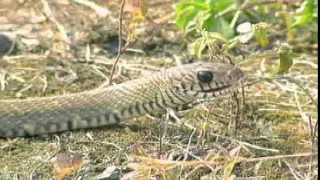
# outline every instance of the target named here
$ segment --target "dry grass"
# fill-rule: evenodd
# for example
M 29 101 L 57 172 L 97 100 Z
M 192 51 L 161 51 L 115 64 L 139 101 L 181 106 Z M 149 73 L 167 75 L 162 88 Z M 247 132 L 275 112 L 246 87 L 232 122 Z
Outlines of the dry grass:
M 98 129 L 63 133 L 46 137 L 6 139 L 0 140 L 0 179 L 12 179 L 15 175 L 25 179 L 52 179 L 57 162 L 53 160 L 61 151 L 70 154 L 81 153 L 81 166 L 77 167 L 75 172 L 70 173 L 69 178 L 94 179 L 108 167 L 117 166 L 125 177 L 136 179 L 151 179 L 157 177 L 164 179 L 230 179 L 252 178 L 257 179 L 314 179 L 318 177 L 317 151 L 318 147 L 317 120 L 317 107 L 314 103 L 318 100 L 317 48 L 315 54 L 310 51 L 303 52 L 301 57 L 296 59 L 289 72 L 282 77 L 270 80 L 262 76 L 277 65 L 277 60 L 267 59 L 241 64 L 240 68 L 245 72 L 247 77 L 244 82 L 244 97 L 241 92 L 236 95 L 237 99 L 230 95 L 192 110 L 182 119 L 185 125 L 169 125 L 164 122 L 158 124 L 147 117 L 134 119 L 117 126 Z M 24 45 L 19 48 L 23 49 L 3 58 L 4 66 L 0 68 L 0 99 L 56 95 L 78 92 L 98 87 L 108 81 L 108 77 L 115 57 L 117 16 L 113 14 L 107 18 L 97 18 L 96 13 L 86 7 L 73 3 L 67 5 L 48 1 L 51 9 L 54 13 L 55 20 L 34 24 L 33 27 L 41 32 L 45 30 L 52 32 L 55 36 L 35 36 L 40 44 L 33 44 L 22 37 L 18 42 Z M 115 75 L 115 84 L 151 73 L 165 67 L 173 66 L 178 62 L 187 63 L 190 58 L 187 54 L 183 42 L 179 43 L 169 37 L 178 37 L 179 33 L 165 30 L 151 31 L 147 29 L 140 35 L 137 42 L 121 56 L 119 69 Z M 70 46 L 57 40 L 65 40 L 64 28 L 74 32 L 75 45 Z M 167 7 L 153 16 L 163 18 L 166 13 L 173 12 L 168 2 L 160 5 Z M 44 4 L 27 1 L 22 7 L 40 9 Z M 14 25 L 15 33 L 20 29 L 28 29 L 25 25 L 18 28 Z M 56 32 L 57 22 L 62 26 Z M 83 59 L 90 62 L 77 62 Z M 235 117 L 237 109 L 240 115 Z M 77 57 L 70 54 L 74 51 Z M 101 49 L 102 44 L 107 50 Z M 247 85 L 258 80 L 259 82 Z M 236 101 L 240 102 L 237 108 Z

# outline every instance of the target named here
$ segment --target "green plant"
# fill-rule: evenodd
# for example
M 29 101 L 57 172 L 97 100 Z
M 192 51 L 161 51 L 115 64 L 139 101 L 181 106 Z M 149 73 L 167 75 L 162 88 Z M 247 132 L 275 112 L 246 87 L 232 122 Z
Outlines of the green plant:
M 183 2 L 179 3 L 176 9 L 176 23 L 179 28 L 185 30 L 189 32 L 198 29 L 205 30 L 211 32 L 218 32 L 228 39 L 234 37 L 234 32 L 230 25 L 231 21 L 231 17 L 223 16 L 224 12 L 225 12 L 236 7 L 236 4 L 234 0 L 192 0 L 194 1 Z
M 291 26 L 291 28 L 299 27 L 303 26 L 307 24 L 314 19 L 317 20 L 318 16 L 317 5 L 317 0 L 305 0 L 302 4 L 301 8 L 297 9 L 297 11 L 298 15 L 296 16 L 295 17 L 296 20 L 295 21 Z
M 287 72 L 293 63 L 292 60 L 300 55 L 294 53 L 291 49 L 295 42 L 304 42 L 303 38 L 311 37 L 317 39 L 317 31 L 314 27 L 317 22 L 318 17 L 317 6 L 317 0 L 302 0 L 298 2 L 285 1 L 281 2 L 276 1 L 256 0 L 245 0 L 241 1 L 237 0 L 191 0 L 178 3 L 176 10 L 176 25 L 194 38 L 189 45 L 189 49 L 190 53 L 200 59 L 221 54 L 229 56 L 229 52 L 236 48 L 241 49 L 242 45 L 249 43 L 257 48 L 264 48 L 269 49 L 280 35 L 288 37 L 281 40 L 278 49 L 265 53 L 266 55 L 262 58 L 271 57 L 280 59 L 278 68 L 273 71 L 272 75 L 281 74 Z M 309 33 L 306 37 L 301 37 L 297 34 L 304 31 Z M 248 58 L 245 62 L 251 62 L 252 59 L 260 58 L 261 53 L 254 58 Z M 239 34 L 235 35 L 235 28 Z M 239 25 L 238 24 L 242 22 L 247 22 Z M 272 28 L 277 24 L 277 28 Z M 317 40 L 312 40 L 312 42 L 317 42 Z M 242 33 L 240 30 L 241 25 Z

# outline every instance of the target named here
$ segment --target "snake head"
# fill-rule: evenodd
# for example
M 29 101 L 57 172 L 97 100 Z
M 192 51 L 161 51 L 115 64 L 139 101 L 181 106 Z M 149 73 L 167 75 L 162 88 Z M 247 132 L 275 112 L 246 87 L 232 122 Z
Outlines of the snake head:
M 173 71 L 172 73 L 174 77 L 172 84 L 175 84 L 176 93 L 182 94 L 188 99 L 191 101 L 198 99 L 202 99 L 211 98 L 218 96 L 232 90 L 234 86 L 238 84 L 239 80 L 244 76 L 242 71 L 238 68 L 230 64 L 216 63 L 209 63 L 202 62 L 196 63 L 190 65 L 182 66 L 178 69 Z

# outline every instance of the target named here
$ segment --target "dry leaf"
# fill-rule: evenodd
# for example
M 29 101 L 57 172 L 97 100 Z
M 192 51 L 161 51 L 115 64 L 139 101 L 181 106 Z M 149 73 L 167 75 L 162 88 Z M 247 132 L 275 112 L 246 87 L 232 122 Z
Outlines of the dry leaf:
M 148 11 L 148 0 L 131 0 L 126 3 L 125 6 L 125 10 L 131 12 L 132 14 L 132 22 L 138 23 L 144 21 L 145 19 L 145 17 Z
M 73 155 L 69 153 L 63 152 L 62 153 L 58 153 L 55 157 L 53 161 L 53 173 L 55 180 L 62 180 L 63 178 L 72 174 L 82 167 L 84 164 L 83 160 L 82 159 L 82 155 L 78 153 L 77 153 Z

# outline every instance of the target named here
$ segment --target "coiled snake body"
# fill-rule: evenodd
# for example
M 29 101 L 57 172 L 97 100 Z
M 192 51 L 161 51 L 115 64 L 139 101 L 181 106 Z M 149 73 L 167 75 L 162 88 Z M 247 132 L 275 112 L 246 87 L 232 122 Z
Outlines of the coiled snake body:
M 242 71 L 229 64 L 213 63 L 206 63 L 202 62 L 179 66 L 164 70 L 156 73 L 148 77 L 144 77 L 116 85 L 75 94 L 51 97 L 47 97 L 16 100 L 0 100 L 0 138 L 8 137 L 31 136 L 61 132 L 71 130 L 99 127 L 117 123 L 123 120 L 148 114 L 153 112 L 162 111 L 169 108 L 174 109 L 201 99 L 201 100 L 210 99 L 231 90 L 234 85 L 243 77 Z

